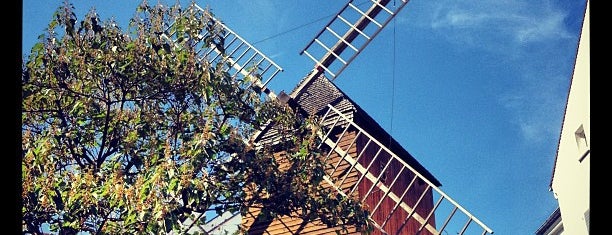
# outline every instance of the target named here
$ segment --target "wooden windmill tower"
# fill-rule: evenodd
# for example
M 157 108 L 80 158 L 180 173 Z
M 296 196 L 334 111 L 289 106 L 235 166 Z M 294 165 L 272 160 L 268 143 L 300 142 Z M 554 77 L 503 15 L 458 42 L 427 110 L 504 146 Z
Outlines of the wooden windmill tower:
M 391 8 L 388 0 L 373 0 L 357 5 L 350 0 L 314 38 L 300 54 L 308 56 L 315 62 L 315 68 L 288 94 L 281 92 L 278 96 L 268 88 L 269 82 L 283 69 L 230 29 L 218 22 L 223 29 L 222 38 L 223 43 L 216 43 L 207 50 L 200 52 L 201 56 L 215 62 L 225 62 L 230 64 L 227 72 L 233 76 L 250 76 L 256 73 L 260 80 L 255 80 L 250 86 L 260 89 L 266 94 L 307 114 L 318 116 L 322 127 L 319 134 L 321 145 L 328 153 L 325 159 L 329 166 L 323 184 L 336 190 L 339 194 L 357 198 L 369 206 L 370 218 L 375 227 L 374 234 L 493 234 L 492 230 L 443 192 L 440 188 L 440 182 L 399 144 L 362 109 L 332 82 L 397 14 L 409 1 L 400 0 L 398 6 Z M 208 223 L 208 227 L 200 229 L 213 233 L 228 223 L 241 223 L 252 234 L 332 234 L 339 228 L 328 228 L 319 221 L 304 221 L 300 218 L 288 216 L 262 221 L 256 219 L 261 209 L 251 208 L 246 217 L 240 218 L 238 214 L 227 213 Z M 271 143 L 276 133 L 264 130 L 254 137 L 258 142 Z M 354 229 L 348 233 L 357 233 Z

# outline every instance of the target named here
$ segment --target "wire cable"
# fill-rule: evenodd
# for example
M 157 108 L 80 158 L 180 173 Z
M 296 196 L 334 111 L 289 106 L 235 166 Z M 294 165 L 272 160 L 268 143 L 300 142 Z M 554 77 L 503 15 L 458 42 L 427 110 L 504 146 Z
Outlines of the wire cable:
M 257 41 L 253 43 L 250 44 L 252 45 L 256 45 L 254 44 L 260 43 L 279 36 L 283 35 L 302 28 L 307 26 L 318 22 L 329 18 L 334 16 L 337 14 L 333 13 L 335 14 L 330 14 L 322 17 L 315 20 L 292 28 L 273 35 Z M 364 4 L 368 2 L 366 1 L 365 1 L 355 5 L 359 6 Z
M 396 20 L 397 19 L 393 18 L 392 27 L 392 75 L 392 79 L 391 106 L 390 119 L 389 140 L 389 145 L 390 145 L 392 141 L 393 127 L 394 107 L 395 87 L 395 77 L 396 58 Z M 396 7 L 395 2 L 396 4 L 395 0 L 393 1 L 393 5 L 394 9 Z M 391 149 L 391 146 L 389 146 L 389 149 Z
M 315 23 L 323 20 L 328 18 L 332 16 L 334 16 L 334 14 L 332 14 L 320 18 L 310 22 L 303 24 L 287 30 L 273 35 L 260 40 L 253 43 L 251 44 L 253 45 L 257 44 L 282 35 L 288 33 L 302 28 Z

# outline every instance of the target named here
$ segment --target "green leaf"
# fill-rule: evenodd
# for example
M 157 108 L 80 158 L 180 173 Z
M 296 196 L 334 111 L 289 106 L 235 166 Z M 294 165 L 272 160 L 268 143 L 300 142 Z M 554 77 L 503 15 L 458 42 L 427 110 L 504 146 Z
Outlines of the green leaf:
M 76 101 L 73 107 L 70 112 L 71 113 L 75 115 L 79 115 L 81 113 L 78 111 L 82 110 L 83 105 L 82 101 Z
M 44 47 L 43 43 L 40 42 L 35 44 L 34 45 L 32 48 L 31 52 L 35 54 L 41 54 Z
M 151 181 L 147 180 L 144 184 L 140 190 L 140 200 L 143 201 L 146 199 L 150 191 L 151 185 Z
M 127 142 L 133 142 L 137 140 L 138 138 L 138 131 L 137 129 L 133 129 L 129 131 L 126 139 Z
M 173 178 L 170 182 L 169 186 L 169 190 L 172 191 L 176 191 L 179 184 L 179 179 L 177 178 Z
M 99 119 L 101 118 L 105 118 L 106 117 L 106 113 L 104 112 L 102 112 L 97 114 L 93 117 Z
M 34 162 L 22 162 L 22 171 L 31 173 L 23 175 L 25 195 L 34 195 L 35 199 L 49 191 L 46 182 L 53 182 L 66 205 L 61 214 L 72 221 L 91 221 L 88 212 L 93 208 L 85 204 L 84 195 L 90 195 L 101 203 L 95 206 L 99 215 L 116 210 L 120 221 L 106 221 L 110 233 L 139 234 L 164 233 L 177 224 L 177 217 L 155 218 L 164 214 L 161 208 L 173 208 L 178 196 L 180 203 L 212 209 L 221 215 L 227 207 L 232 211 L 236 198 L 246 199 L 245 184 L 270 191 L 279 208 L 271 208 L 270 214 L 290 214 L 296 208 L 316 208 L 312 218 L 324 217 L 330 224 L 337 221 L 358 222 L 356 217 L 367 215 L 358 205 L 358 201 L 335 200 L 335 194 L 317 190 L 322 187 L 302 184 L 322 182 L 324 163 L 319 161 L 320 149 L 309 149 L 308 135 L 299 130 L 288 136 L 287 143 L 281 147 L 287 150 L 297 169 L 285 172 L 278 168 L 279 164 L 272 156 L 272 149 L 265 145 L 233 144 L 226 139 L 235 131 L 238 136 L 250 136 L 269 120 L 274 122 L 273 131 L 304 125 L 298 117 L 272 101 L 260 101 L 256 92 L 243 86 L 257 77 L 235 78 L 226 71 L 232 63 L 221 60 L 212 62 L 204 60 L 185 63 L 197 55 L 197 50 L 184 50 L 178 46 L 189 47 L 185 42 L 200 32 L 204 35 L 203 47 L 225 35 L 205 17 L 198 19 L 203 13 L 196 9 L 197 14 L 186 14 L 178 18 L 154 5 L 143 3 L 138 9 L 139 13 L 126 32 L 104 20 L 104 29 L 90 36 L 73 37 L 63 31 L 56 34 L 51 30 L 59 26 L 80 26 L 66 21 L 75 20 L 71 6 L 61 7 L 49 25 L 49 32 L 41 35 L 40 42 L 33 46 L 24 69 L 29 78 L 22 78 L 24 99 L 22 105 L 33 110 L 54 110 L 50 112 L 22 112 L 22 130 L 33 134 L 23 143 L 27 150 L 24 157 Z M 33 223 L 53 225 L 58 212 L 49 210 L 36 201 L 22 205 L 24 213 L 35 215 Z M 74 93 L 58 88 L 58 80 L 53 71 L 65 71 L 63 61 L 67 62 L 71 75 L 69 85 L 75 86 Z M 114 153 L 109 156 L 97 157 L 105 131 L 111 140 L 122 140 L 117 144 L 112 144 Z M 181 43 L 166 44 L 154 33 L 169 26 Z M 100 170 L 96 178 L 94 187 L 84 187 L 83 173 L 88 169 Z M 186 176 L 195 188 L 183 191 L 180 181 Z M 70 133 L 69 142 L 59 144 L 54 135 Z M 91 12 L 84 18 L 89 27 L 95 25 L 92 20 L 98 16 Z M 260 69 L 246 64 L 246 71 L 255 73 Z M 172 158 L 165 158 L 165 148 L 173 149 Z M 67 173 L 77 175 L 71 182 L 66 177 Z M 103 79 L 112 79 L 113 84 L 106 86 Z M 246 214 L 250 208 L 241 207 L 241 213 Z M 231 162 L 226 162 L 228 156 L 233 156 Z M 168 160 L 172 168 L 164 167 Z M 154 210 L 150 205 L 162 205 Z M 110 122 L 104 121 L 110 114 Z M 115 188 L 120 183 L 121 191 Z
M 129 212 L 125 220 L 125 223 L 128 225 L 133 223 L 136 222 L 136 213 L 130 212 Z
M 130 51 L 131 50 L 135 48 L 135 43 L 133 42 L 129 42 L 126 46 L 126 50 Z
M 221 126 L 220 133 L 224 136 L 229 134 L 229 125 L 225 124 Z

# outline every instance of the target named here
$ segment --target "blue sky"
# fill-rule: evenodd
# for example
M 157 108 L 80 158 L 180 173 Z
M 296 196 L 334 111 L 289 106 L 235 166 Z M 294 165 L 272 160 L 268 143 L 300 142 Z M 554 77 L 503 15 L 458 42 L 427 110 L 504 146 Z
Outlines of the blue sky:
M 393 136 L 442 183 L 442 190 L 499 234 L 533 234 L 558 205 L 549 189 L 553 165 L 585 7 L 585 1 L 561 0 L 555 1 L 499 0 L 491 1 L 469 0 L 454 0 L 436 1 L 412 0 L 334 82 Z M 289 92 L 314 66 L 312 60 L 299 53 L 314 36 L 346 2 L 342 1 L 314 0 L 307 1 L 289 0 L 278 1 L 266 0 L 239 1 L 235 0 L 197 1 L 201 7 L 209 6 L 215 15 L 234 31 L 285 69 L 269 86 L 277 93 L 283 90 Z M 55 10 L 64 0 L 43 1 L 23 0 L 23 55 L 27 55 L 39 35 L 43 33 Z M 102 19 L 114 18 L 125 30 L 140 1 L 100 1 L 74 1 L 79 19 L 93 6 Z M 185 7 L 191 1 L 181 1 Z

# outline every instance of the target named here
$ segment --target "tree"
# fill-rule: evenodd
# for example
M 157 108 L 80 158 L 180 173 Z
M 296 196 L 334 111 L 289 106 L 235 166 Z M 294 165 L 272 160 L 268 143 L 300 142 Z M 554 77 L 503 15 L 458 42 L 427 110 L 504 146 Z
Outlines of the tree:
M 22 78 L 22 194 L 23 231 L 40 234 L 45 226 L 64 235 L 82 232 L 115 234 L 184 231 L 189 228 L 180 225 L 187 218 L 198 221 L 209 212 L 221 213 L 225 210 L 245 214 L 248 206 L 263 205 L 270 216 L 298 213 L 305 219 L 319 218 L 329 226 L 354 226 L 366 232 L 371 230 L 366 211 L 358 201 L 321 186 L 324 173 L 324 150 L 318 149 L 317 126 L 312 117 L 304 117 L 287 106 L 262 97 L 261 92 L 248 87 L 254 77 L 235 78 L 226 73 L 226 63 L 213 64 L 198 58 L 197 50 L 222 42 L 219 28 L 209 11 L 196 11 L 194 3 L 184 9 L 180 6 L 148 5 L 145 0 L 136 10 L 136 14 L 125 33 L 113 20 L 102 21 L 93 9 L 79 22 L 71 3 L 60 6 L 24 64 Z M 255 132 L 272 122 L 283 142 L 273 147 L 254 142 L 251 138 Z M 281 169 L 273 153 L 284 151 L 291 165 L 286 169 Z M 175 42 L 164 40 L 164 34 L 171 31 L 178 35 Z M 204 38 L 200 35 L 205 30 L 213 34 Z

